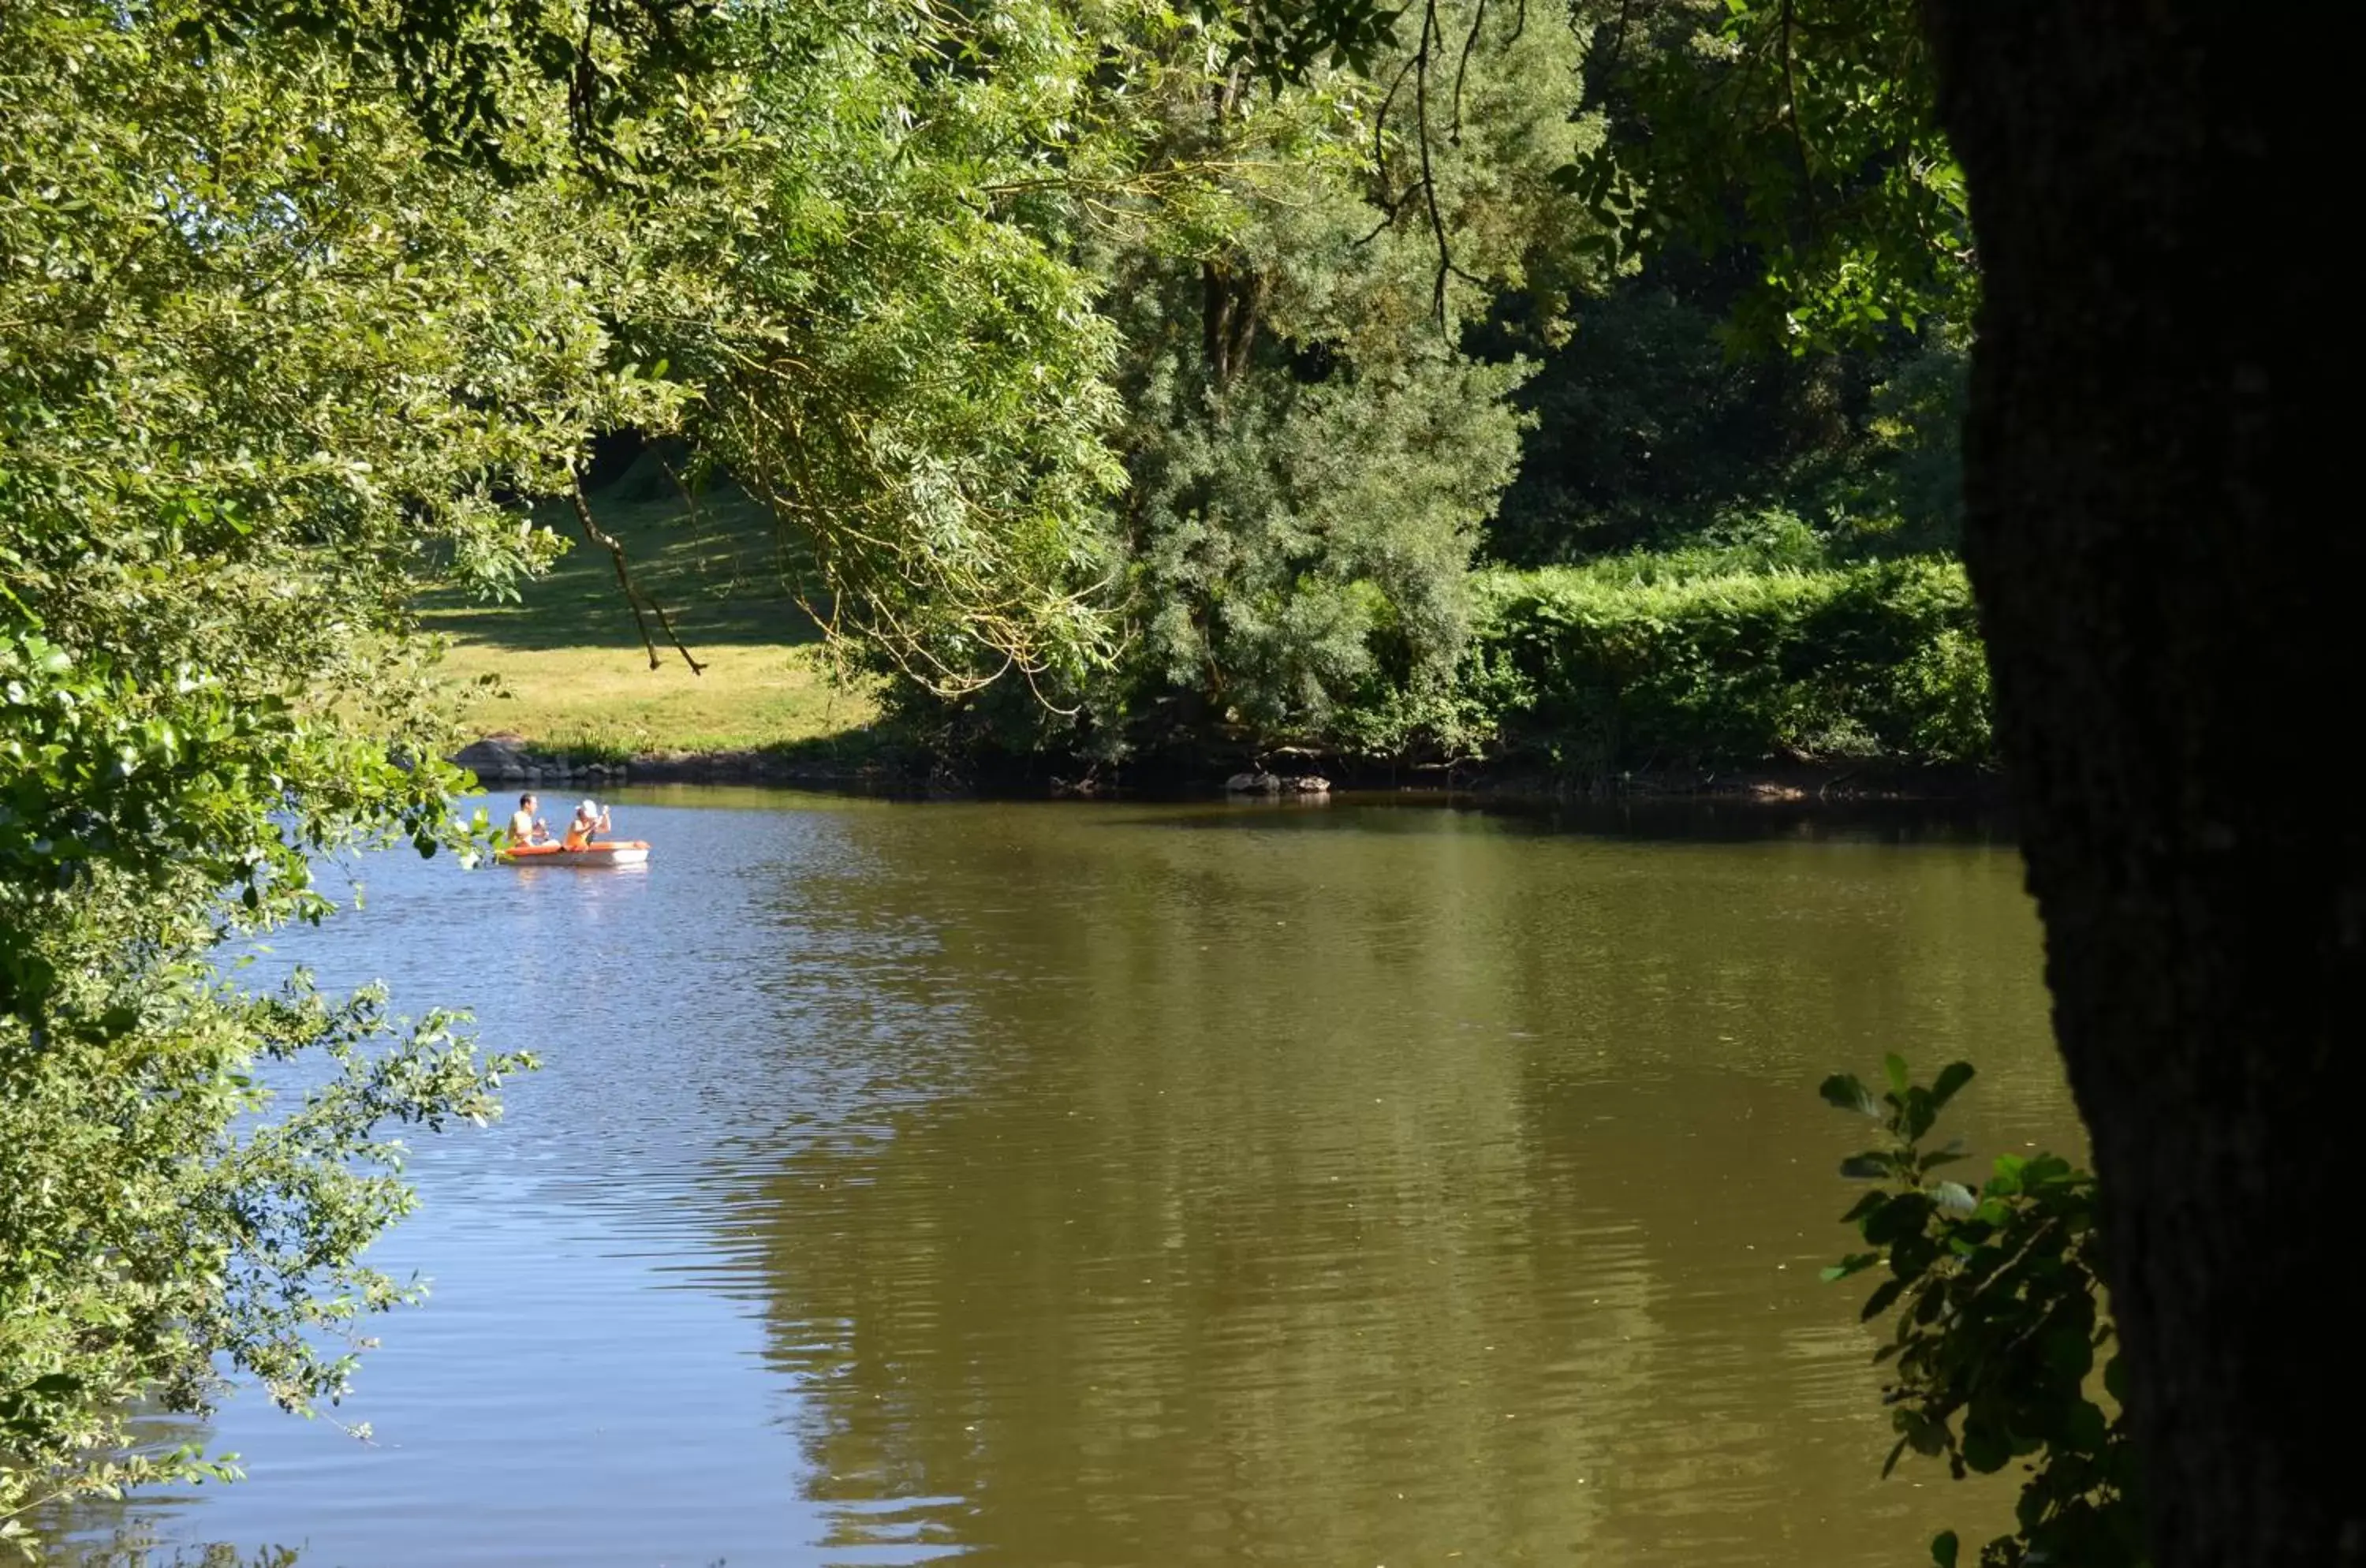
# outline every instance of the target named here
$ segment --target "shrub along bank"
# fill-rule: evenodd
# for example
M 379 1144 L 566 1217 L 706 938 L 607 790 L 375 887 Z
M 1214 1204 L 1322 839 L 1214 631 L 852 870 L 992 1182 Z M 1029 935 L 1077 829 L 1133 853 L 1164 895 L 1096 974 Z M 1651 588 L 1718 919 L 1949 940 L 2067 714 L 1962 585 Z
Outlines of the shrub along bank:
M 1392 712 L 1348 703 L 1320 725 L 1275 729 L 1237 710 L 1188 729 L 1134 733 L 1124 745 L 1087 747 L 1087 732 L 1042 723 L 1042 709 L 1013 697 L 968 709 L 973 727 L 930 722 L 945 710 L 890 705 L 891 727 L 908 731 L 902 750 L 1007 786 L 1115 761 L 1109 782 L 1199 784 L 1285 755 L 1347 782 L 1404 780 L 1407 765 L 1448 768 L 1457 781 L 1594 787 L 1622 780 L 1682 789 L 1712 773 L 1736 784 L 1759 773 L 1796 782 L 1850 774 L 1874 789 L 1959 788 L 1995 764 L 1989 678 L 1969 585 L 1958 562 L 1940 556 L 1848 561 L 1814 549 L 1727 546 L 1637 553 L 1578 566 L 1474 571 L 1461 584 L 1468 630 L 1448 689 L 1434 694 L 1423 721 L 1392 724 Z
M 1704 552 L 1611 558 L 1581 567 L 1482 573 L 1474 581 L 1474 635 L 1465 660 L 1465 685 L 1494 727 L 1493 756 L 1572 775 L 1598 777 L 1629 770 L 1737 766 L 1774 760 L 1988 765 L 1994 759 L 1989 690 L 1974 604 L 1960 565 L 1939 557 L 1774 570 Z

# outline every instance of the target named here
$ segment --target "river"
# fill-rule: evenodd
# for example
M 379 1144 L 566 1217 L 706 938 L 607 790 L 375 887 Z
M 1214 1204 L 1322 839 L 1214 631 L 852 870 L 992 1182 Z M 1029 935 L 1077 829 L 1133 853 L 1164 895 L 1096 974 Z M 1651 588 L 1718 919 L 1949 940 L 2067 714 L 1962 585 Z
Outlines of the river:
M 638 870 L 479 870 L 388 855 L 363 865 L 366 908 L 279 943 L 333 986 L 385 977 L 404 1007 L 471 1006 L 486 1041 L 541 1055 L 494 1129 L 418 1140 L 419 1212 L 374 1259 L 434 1280 L 430 1303 L 383 1320 L 339 1429 L 238 1397 L 197 1435 L 243 1456 L 248 1481 L 139 1498 L 109 1524 L 164 1564 L 215 1542 L 314 1568 L 427 1565 L 1116 1565 L 1908 1564 L 1939 1527 L 2000 1528 L 2008 1495 L 1914 1461 L 1877 1480 L 1890 1439 L 1856 1283 L 1822 1284 L 1816 1270 L 1844 1248 L 1851 1123 L 1815 1097 L 1820 1077 L 1902 1050 L 1926 1073 L 1961 1055 L 1982 1069 L 1952 1122 L 1980 1153 L 2078 1145 L 2047 1030 L 2035 924 L 2011 844 L 1997 835 L 1741 810 L 1563 819 L 1376 804 L 898 804 L 747 792 L 636 790 L 618 796 L 618 831 L 658 846 Z

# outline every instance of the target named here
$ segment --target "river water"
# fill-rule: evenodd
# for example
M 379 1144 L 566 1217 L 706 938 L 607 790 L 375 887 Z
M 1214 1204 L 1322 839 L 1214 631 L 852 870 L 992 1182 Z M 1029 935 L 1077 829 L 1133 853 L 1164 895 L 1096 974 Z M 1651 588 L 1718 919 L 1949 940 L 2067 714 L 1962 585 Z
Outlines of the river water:
M 1983 1154 L 2078 1141 L 2045 1029 L 2035 925 L 2011 845 L 1995 836 L 1732 813 L 1567 821 L 1380 805 L 910 805 L 686 789 L 621 795 L 617 829 L 658 845 L 640 870 L 480 870 L 389 856 L 363 866 L 366 908 L 281 943 L 332 986 L 386 977 L 402 1006 L 469 1005 L 487 1042 L 542 1055 L 494 1130 L 422 1139 L 413 1170 L 425 1201 L 375 1260 L 433 1278 L 429 1305 L 386 1319 L 342 1419 L 372 1427 L 368 1440 L 239 1397 L 198 1435 L 243 1456 L 249 1481 L 140 1499 L 107 1525 L 188 1563 L 210 1542 L 314 1568 L 416 1565 L 1298 1564 L 1893 1565 L 1921 1561 L 1932 1530 L 1998 1527 L 2005 1495 L 1914 1463 L 1877 1480 L 1889 1438 L 1857 1283 L 1826 1285 L 1855 1130 L 1813 1093 L 1821 1075 L 1901 1049 L 1926 1072 L 1960 1055 L 1981 1066 L 1955 1126 Z

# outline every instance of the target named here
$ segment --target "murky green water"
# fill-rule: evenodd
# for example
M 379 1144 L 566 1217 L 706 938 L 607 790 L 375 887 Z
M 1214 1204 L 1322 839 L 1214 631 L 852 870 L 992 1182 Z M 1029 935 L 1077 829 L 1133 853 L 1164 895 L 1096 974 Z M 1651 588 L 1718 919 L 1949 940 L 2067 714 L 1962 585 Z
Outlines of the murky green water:
M 426 1564 L 1905 1564 L 1939 1526 L 1995 1523 L 1998 1501 L 1923 1472 L 1876 1480 L 1888 1438 L 1854 1286 L 1826 1286 L 1853 1129 L 1812 1093 L 1820 1075 L 1899 1047 L 1927 1067 L 1961 1054 L 1982 1066 L 1958 1128 L 1985 1151 L 2076 1137 L 2045 1035 L 2034 921 L 2004 843 L 1735 818 L 1567 825 L 1387 806 L 896 806 L 779 796 L 640 793 L 618 825 L 659 846 L 643 873 L 373 864 L 368 911 L 287 945 L 335 983 L 386 976 L 409 1004 L 471 1003 L 490 1038 L 544 1055 L 499 1130 L 429 1144 L 416 1167 L 428 1208 L 383 1250 L 437 1282 L 430 1307 L 389 1320 L 344 1417 L 374 1425 L 370 1443 L 239 1400 L 212 1434 L 247 1457 L 249 1482 L 136 1505 L 130 1525 L 167 1544 L 298 1547 L 304 1568 Z

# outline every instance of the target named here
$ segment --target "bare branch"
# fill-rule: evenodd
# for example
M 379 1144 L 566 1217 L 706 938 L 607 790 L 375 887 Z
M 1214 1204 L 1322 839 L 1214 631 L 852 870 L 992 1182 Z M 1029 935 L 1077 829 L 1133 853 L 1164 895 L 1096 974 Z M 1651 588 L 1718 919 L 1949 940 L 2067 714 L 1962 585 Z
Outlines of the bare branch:
M 1793 29 L 1795 23 L 1795 0 L 1783 0 L 1781 10 L 1781 56 L 1786 103 L 1785 109 L 1800 168 L 1801 188 L 1806 206 L 1809 237 L 1813 240 L 1819 230 L 1817 206 L 1808 147 L 1799 120 L 1798 103 L 1794 70 Z
M 623 544 L 599 527 L 592 513 L 579 473 L 570 475 L 570 499 L 580 526 L 589 540 L 609 551 L 616 579 L 631 608 L 652 670 L 659 668 L 662 662 L 643 612 L 644 595 L 631 578 Z M 706 667 L 698 661 L 680 638 L 661 607 L 649 599 L 648 604 L 669 640 L 683 659 L 695 677 Z
M 1380 106 L 1375 118 L 1373 136 L 1373 159 L 1385 185 L 1387 177 L 1384 137 L 1387 118 L 1406 76 L 1414 67 L 1417 58 L 1408 58 L 1392 81 Z
M 1449 144 L 1459 146 L 1462 130 L 1462 105 L 1464 83 L 1470 60 L 1485 22 L 1487 0 L 1477 0 L 1472 18 L 1461 46 L 1453 88 Z
M 1446 319 L 1446 292 L 1449 276 L 1461 271 L 1453 265 L 1449 242 L 1436 197 L 1431 147 L 1427 88 L 1430 54 L 1440 31 L 1435 0 L 1424 0 L 1423 26 L 1415 56 L 1415 81 L 1421 178 L 1420 186 L 1439 258 L 1433 288 L 1433 310 L 1443 328 Z
M 1380 202 L 1383 214 L 1372 229 L 1354 242 L 1357 247 L 1367 245 L 1395 223 L 1403 208 L 1421 189 L 1417 181 L 1394 197 Z
M 1625 42 L 1629 27 L 1631 0 L 1620 0 L 1620 6 L 1609 56 L 1603 66 L 1602 82 L 1606 95 L 1615 88 L 1617 73 L 1622 59 Z

